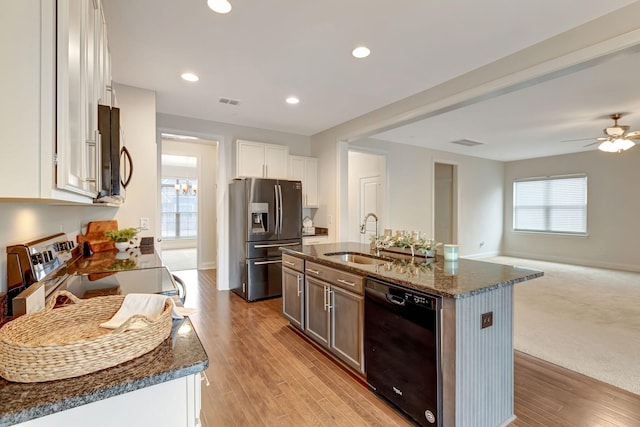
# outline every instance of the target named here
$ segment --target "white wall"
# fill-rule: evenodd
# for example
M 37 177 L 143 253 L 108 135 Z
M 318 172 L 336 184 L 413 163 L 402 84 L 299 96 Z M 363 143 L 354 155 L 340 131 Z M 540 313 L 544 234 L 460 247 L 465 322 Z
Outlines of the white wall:
M 433 236 L 433 207 L 434 163 L 457 164 L 458 178 L 458 241 L 461 256 L 476 257 L 495 255 L 500 254 L 503 223 L 503 194 L 504 166 L 502 162 L 443 152 L 409 145 L 397 144 L 371 139 L 349 143 L 350 147 L 367 147 L 387 152 L 388 200 L 388 226 L 394 229 L 419 230 L 424 232 L 429 236 Z
M 177 176 L 192 177 L 198 179 L 198 238 L 193 240 L 193 247 L 198 245 L 198 269 L 216 268 L 217 252 L 217 216 L 216 199 L 218 162 L 217 151 L 217 141 L 204 141 L 200 143 L 195 143 L 179 141 L 162 140 L 162 153 L 182 155 L 196 157 L 198 166 L 196 170 L 179 172 Z M 163 241 L 163 247 L 167 248 L 166 241 Z M 161 173 L 166 175 L 165 170 Z
M 637 240 L 640 235 L 640 157 L 640 148 L 636 147 L 622 154 L 603 153 L 597 150 L 573 154 L 510 162 L 506 163 L 505 168 L 504 254 L 514 256 L 634 271 L 640 271 Z M 513 180 L 521 178 L 560 175 L 574 173 L 587 173 L 587 237 L 519 232 L 513 232 Z
M 235 173 L 235 140 L 239 139 L 285 145 L 289 145 L 291 155 L 310 156 L 310 137 L 298 135 L 204 120 L 158 113 L 157 117 L 158 131 L 183 135 L 196 136 L 200 138 L 219 141 L 218 148 L 218 162 L 217 179 L 218 187 L 216 196 L 218 248 L 217 267 L 217 286 L 219 290 L 229 289 L 228 276 L 229 251 L 228 184 L 233 178 Z
M 124 133 L 124 144 L 131 154 L 133 163 L 133 173 L 130 183 L 126 190 L 126 200 L 123 206 L 117 211 L 116 218 L 120 228 L 139 227 L 141 217 L 149 218 L 149 230 L 140 232 L 140 236 L 159 236 L 159 223 L 157 214 L 158 198 L 158 164 L 157 160 L 155 92 L 147 90 L 119 84 L 114 84 L 120 113 L 121 126 Z

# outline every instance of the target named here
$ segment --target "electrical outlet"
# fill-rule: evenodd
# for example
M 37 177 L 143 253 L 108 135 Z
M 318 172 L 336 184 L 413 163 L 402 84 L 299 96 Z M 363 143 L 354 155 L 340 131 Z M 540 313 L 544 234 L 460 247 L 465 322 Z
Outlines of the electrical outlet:
M 486 312 L 488 313 L 483 313 L 481 316 L 481 329 L 483 329 L 492 326 L 493 322 L 493 312 Z
M 141 217 L 140 220 L 140 229 L 143 230 L 148 230 L 149 228 L 149 218 L 143 217 Z

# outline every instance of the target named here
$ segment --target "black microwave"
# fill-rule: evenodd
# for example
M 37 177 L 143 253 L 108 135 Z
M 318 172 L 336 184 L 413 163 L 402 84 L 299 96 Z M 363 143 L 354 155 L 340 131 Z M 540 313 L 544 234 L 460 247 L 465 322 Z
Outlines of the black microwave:
M 101 188 L 99 189 L 97 198 L 108 196 L 124 196 L 124 191 L 128 185 L 131 179 L 133 171 L 133 165 L 131 156 L 124 144 L 120 122 L 120 108 L 112 107 L 105 105 L 98 105 L 98 129 L 101 136 Z

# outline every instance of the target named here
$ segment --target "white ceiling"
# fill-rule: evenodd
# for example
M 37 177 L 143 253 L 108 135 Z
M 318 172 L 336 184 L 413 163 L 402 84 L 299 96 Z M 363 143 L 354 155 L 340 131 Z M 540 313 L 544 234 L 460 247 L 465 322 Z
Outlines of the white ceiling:
M 156 91 L 158 112 L 305 135 L 314 134 L 424 90 L 582 24 L 628 4 L 634 0 L 541 0 L 528 2 L 508 0 L 449 0 L 445 1 L 405 0 L 335 0 L 313 1 L 289 0 L 230 0 L 234 10 L 223 16 L 207 8 L 206 0 L 103 0 L 111 45 L 113 81 Z M 631 112 L 619 122 L 640 129 L 640 101 L 629 94 L 636 88 L 640 54 L 629 55 L 589 69 L 374 136 L 383 139 L 501 160 L 535 157 L 582 150 L 586 142 L 558 142 L 567 139 L 599 137 L 603 128 L 611 123 L 601 116 L 617 112 Z M 349 52 L 362 43 L 372 50 L 371 56 L 358 61 Z M 455 146 L 448 141 L 466 138 L 487 143 L 477 147 Z M 179 77 L 186 70 L 200 75 L 199 83 L 187 83 Z M 290 95 L 299 96 L 301 103 L 293 107 L 283 102 Z M 237 106 L 218 103 L 220 97 L 240 100 Z

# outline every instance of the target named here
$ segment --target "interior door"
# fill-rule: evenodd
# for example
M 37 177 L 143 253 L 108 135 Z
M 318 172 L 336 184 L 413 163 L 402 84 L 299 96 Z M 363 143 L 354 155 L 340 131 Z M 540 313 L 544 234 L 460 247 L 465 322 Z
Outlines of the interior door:
M 364 218 L 367 213 L 375 213 L 379 218 L 378 222 L 380 225 L 380 213 L 381 211 L 379 203 L 381 184 L 381 179 L 379 175 L 377 176 L 365 177 L 360 179 L 360 219 Z M 370 243 L 372 235 L 375 235 L 376 229 L 376 224 L 372 217 L 366 222 L 365 234 L 360 234 L 360 242 L 366 244 Z
M 455 230 L 456 217 L 455 214 L 455 166 L 450 164 L 434 163 L 434 170 L 434 239 L 440 242 L 447 243 L 456 243 Z

